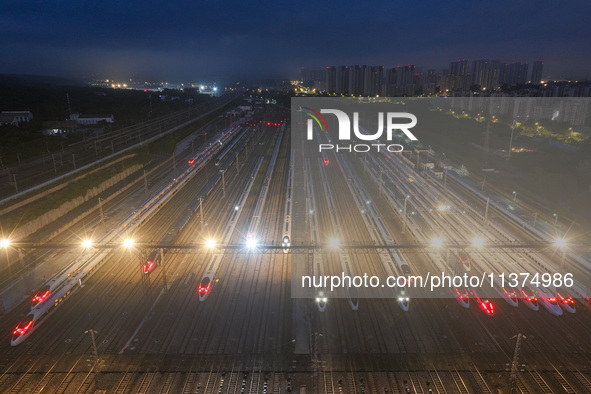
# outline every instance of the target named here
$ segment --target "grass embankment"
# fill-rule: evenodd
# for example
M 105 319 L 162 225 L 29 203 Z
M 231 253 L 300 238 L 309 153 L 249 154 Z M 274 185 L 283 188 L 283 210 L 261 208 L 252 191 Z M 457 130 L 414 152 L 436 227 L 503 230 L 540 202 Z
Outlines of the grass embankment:
M 170 157 L 178 143 L 213 120 L 233 104 L 231 103 L 226 106 L 202 118 L 191 124 L 173 132 L 159 139 L 127 153 L 135 156 L 96 172 L 72 183 L 64 188 L 49 194 L 45 197 L 5 215 L 0 224 L 5 229 L 11 229 L 35 219 L 43 214 L 59 207 L 63 204 L 76 198 L 85 195 L 88 191 L 135 164 L 147 164 L 156 156 L 163 156 Z M 64 182 L 68 182 L 82 174 L 78 173 L 67 178 Z M 105 164 L 98 164 L 90 169 L 86 173 Z M 52 185 L 43 190 L 46 190 L 56 186 Z
M 67 202 L 84 195 L 90 190 L 128 168 L 137 164 L 147 164 L 151 159 L 149 155 L 142 153 L 95 172 L 76 181 L 57 191 L 50 193 L 46 196 L 11 212 L 2 218 L 2 227 L 11 229 L 35 219 Z M 81 176 L 76 174 L 73 178 Z

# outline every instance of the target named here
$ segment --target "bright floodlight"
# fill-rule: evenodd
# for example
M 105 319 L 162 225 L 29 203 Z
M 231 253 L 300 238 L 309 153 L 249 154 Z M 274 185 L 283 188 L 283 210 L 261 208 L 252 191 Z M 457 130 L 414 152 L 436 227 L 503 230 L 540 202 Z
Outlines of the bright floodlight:
M 557 247 L 562 248 L 566 247 L 567 243 L 565 239 L 563 238 L 559 238 L 555 240 L 555 244 Z
M 440 211 L 446 211 L 447 209 L 448 208 L 444 205 L 443 204 L 439 205 L 437 209 Z
M 443 244 L 443 240 L 441 238 L 437 237 L 431 240 L 431 246 L 435 248 L 438 248 L 442 246 Z
M 6 248 L 10 245 L 10 241 L 7 239 L 4 239 L 0 240 L 0 247 L 5 248 Z
M 132 239 L 128 238 L 124 240 L 124 246 L 127 248 L 129 248 L 133 246 L 134 242 Z
M 484 246 L 484 239 L 480 238 L 481 237 L 477 237 L 472 240 L 472 246 L 479 248 Z
M 216 241 L 213 239 L 208 239 L 206 242 L 206 247 L 208 248 L 212 248 L 216 245 Z
M 82 246 L 85 248 L 88 248 L 92 246 L 92 241 L 90 239 L 87 239 L 83 240 Z
M 329 242 L 329 246 L 334 249 L 338 248 L 339 246 L 339 240 L 335 238 L 331 238 Z
M 249 237 L 248 239 L 247 237 L 246 246 L 250 249 L 252 249 L 256 247 L 257 245 L 257 240 L 253 237 Z

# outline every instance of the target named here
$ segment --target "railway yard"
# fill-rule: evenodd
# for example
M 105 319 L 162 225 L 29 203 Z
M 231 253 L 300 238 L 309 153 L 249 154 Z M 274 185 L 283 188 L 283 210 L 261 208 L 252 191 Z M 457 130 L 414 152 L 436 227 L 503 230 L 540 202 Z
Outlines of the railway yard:
M 32 309 L 27 300 L 0 317 L 0 392 L 13 393 L 286 393 L 490 393 L 509 392 L 517 336 L 522 333 L 514 382 L 517 393 L 591 393 L 591 314 L 583 296 L 574 293 L 576 314 L 558 306 L 559 316 L 542 306 L 536 311 L 520 299 L 515 308 L 499 294 L 491 298 L 495 313 L 489 316 L 474 299 L 467 309 L 451 293 L 435 298 L 412 297 L 405 305 L 399 294 L 391 297 L 332 297 L 326 289 L 319 299 L 294 297 L 298 274 L 320 270 L 326 275 L 370 273 L 383 278 L 393 273 L 403 274 L 404 264 L 416 275 L 447 268 L 456 269 L 457 250 L 451 249 L 451 257 L 434 248 L 395 248 L 395 245 L 427 244 L 435 234 L 457 243 L 468 242 L 476 228 L 487 242 L 509 243 L 515 239 L 527 245 L 541 240 L 510 217 L 492 208 L 481 230 L 486 202 L 456 175 L 446 174 L 445 184 L 429 170 L 417 171 L 412 159 L 396 153 L 373 156 L 328 154 L 303 157 L 295 148 L 287 112 L 275 111 L 276 123 L 234 125 L 203 143 L 197 155 L 187 149 L 176 168 L 159 169 L 146 192 L 139 183 L 103 207 L 107 220 L 102 224 L 98 213 L 50 242 L 73 243 L 84 233 L 98 239 L 117 234 L 103 243 L 122 242 L 122 234 L 132 237 L 137 246 L 111 248 L 94 273 L 83 280 L 61 305 L 18 346 L 10 346 L 14 328 Z M 559 270 L 559 255 L 548 249 L 525 249 L 518 246 L 485 251 L 471 250 L 471 274 L 500 269 L 542 267 Z M 37 251 L 37 260 L 56 259 L 65 267 L 74 260 L 100 252 L 72 248 Z M 178 231 L 156 267 L 147 274 L 141 269 L 148 255 L 172 229 Z M 589 268 L 567 255 L 567 266 L 576 277 L 589 276 Z M 152 212 L 141 208 L 161 190 L 166 202 Z M 132 230 L 117 230 L 132 215 L 138 215 L 141 225 Z M 326 246 L 336 238 L 341 244 L 368 248 L 330 248 Z M 374 247 L 388 243 L 392 249 Z M 443 213 L 438 205 L 451 206 Z M 287 233 L 290 246 L 284 247 Z

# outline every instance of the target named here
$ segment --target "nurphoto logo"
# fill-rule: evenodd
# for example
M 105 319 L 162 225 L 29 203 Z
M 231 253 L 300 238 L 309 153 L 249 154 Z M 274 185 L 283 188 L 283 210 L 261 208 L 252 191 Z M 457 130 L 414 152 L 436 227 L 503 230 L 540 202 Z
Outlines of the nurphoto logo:
M 385 129 L 387 141 L 392 141 L 395 130 L 400 130 L 410 141 L 418 141 L 417 137 L 409 130 L 417 125 L 417 119 L 415 115 L 407 112 L 377 112 L 377 131 L 373 132 L 366 129 L 360 126 L 360 115 L 358 111 L 352 112 L 353 121 L 351 122 L 350 116 L 343 110 L 331 108 L 329 109 L 323 108 L 318 111 L 308 107 L 300 107 L 300 111 L 309 116 L 306 123 L 307 129 L 306 137 L 308 141 L 314 140 L 314 125 L 317 124 L 319 129 L 327 134 L 329 143 L 320 143 L 318 147 L 319 152 L 326 150 L 333 150 L 337 152 L 367 152 L 374 149 L 378 151 L 385 149 L 389 152 L 400 152 L 404 149 L 402 145 L 398 144 L 387 144 L 379 142 L 383 135 Z M 371 144 L 353 144 L 347 145 L 337 144 L 333 144 L 334 134 L 329 131 L 327 122 L 325 118 L 322 114 L 334 115 L 338 124 L 338 142 L 351 141 L 353 133 L 355 139 L 363 141 L 373 141 L 378 142 Z

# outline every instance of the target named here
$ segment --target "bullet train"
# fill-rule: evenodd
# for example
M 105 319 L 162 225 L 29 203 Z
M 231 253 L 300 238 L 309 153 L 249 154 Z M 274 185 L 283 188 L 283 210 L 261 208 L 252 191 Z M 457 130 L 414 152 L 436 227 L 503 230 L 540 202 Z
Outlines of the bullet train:
M 64 268 L 56 275 L 52 278 L 43 286 L 39 289 L 31 299 L 31 307 L 33 308 L 45 302 L 52 297 L 49 297 L 71 277 L 80 273 L 80 269 L 86 264 L 88 256 L 86 255 L 82 255 L 71 264 Z
M 328 299 L 327 298 L 324 289 L 320 289 L 322 290 L 318 290 L 316 296 L 315 300 L 317 307 L 320 312 L 324 312 L 325 310 Z
M 562 288 L 556 288 L 556 298 L 559 304 L 564 311 L 571 313 L 576 313 L 576 308 L 575 301 L 566 289 Z
M 475 300 L 479 306 L 485 313 L 488 316 L 494 316 L 494 307 L 493 302 L 486 298 L 481 298 L 478 292 L 475 288 L 470 288 L 469 291 L 472 296 Z
M 162 256 L 161 249 L 157 248 L 159 249 L 154 249 L 148 256 L 146 260 L 142 266 L 142 272 L 147 275 L 151 273 L 156 267 L 160 266 L 162 258 Z
M 470 271 L 471 269 L 472 259 L 470 255 L 466 252 L 465 251 L 461 251 L 457 254 L 458 262 L 464 266 L 464 270 L 466 271 Z
M 212 286 L 212 282 L 208 275 L 207 277 L 202 278 L 198 286 L 198 287 L 197 291 L 200 299 L 200 301 L 204 301 L 210 293 Z
M 284 253 L 288 253 L 292 243 L 291 238 L 291 222 L 292 200 L 292 178 L 294 154 L 292 149 L 290 160 L 286 196 L 286 201 L 284 215 L 284 224 L 281 244 L 284 249 Z
M 25 318 L 21 320 L 11 333 L 11 345 L 15 346 L 25 341 L 61 304 L 70 294 L 82 285 L 82 280 L 93 274 L 108 257 L 110 251 L 95 251 L 93 255 L 85 255 L 81 256 L 68 266 L 62 270 L 37 291 L 31 299 L 31 311 Z M 122 222 L 120 226 L 104 237 L 108 242 L 115 239 L 125 238 L 124 234 L 135 229 L 161 206 L 164 200 L 171 196 L 177 191 L 177 187 L 185 182 L 188 174 L 194 169 L 198 169 L 210 159 L 221 147 L 216 144 L 206 148 L 193 158 L 193 166 L 179 177 L 175 178 L 173 182 L 156 193 L 141 205 L 140 209 L 132 213 Z M 148 258 L 142 266 L 142 270 L 146 275 L 153 271 L 160 263 L 162 256 L 159 249 L 155 249 L 150 253 Z M 190 215 L 185 214 L 184 221 L 179 220 L 167 236 L 174 237 L 180 228 L 190 219 Z M 219 141 L 223 144 L 241 128 L 237 127 L 224 134 Z
M 512 306 L 517 307 L 519 298 L 518 289 L 517 289 L 510 287 L 502 287 L 500 291 L 501 294 L 507 303 Z
M 536 294 L 533 290 L 528 287 L 524 287 L 526 288 L 519 288 L 519 292 L 521 296 L 523 303 L 529 308 L 535 311 L 539 311 L 539 306 L 538 299 Z
M 55 290 L 51 297 L 47 296 L 44 301 L 33 307 L 28 315 L 19 322 L 12 332 L 11 342 L 11 346 L 15 346 L 25 341 L 41 324 L 44 321 L 55 312 L 62 301 L 67 298 L 76 287 L 80 285 L 81 281 L 75 277 L 70 277 L 57 288 Z
M 463 288 L 454 288 L 454 292 L 457 300 L 460 305 L 465 308 L 469 308 L 470 306 L 470 295 L 467 289 Z
M 562 309 L 558 303 L 557 298 L 552 294 L 548 288 L 541 286 L 533 289 L 537 294 L 540 304 L 550 313 L 556 316 L 560 316 L 564 313 Z
M 234 147 L 242 138 L 242 137 L 246 135 L 247 131 L 251 128 L 247 127 L 246 127 L 238 137 L 217 157 L 215 163 L 216 166 L 219 166 L 226 157 L 228 154 Z
M 348 287 L 346 288 L 347 294 L 347 299 L 349 304 L 354 311 L 358 310 L 359 304 L 358 289 L 355 287 Z

